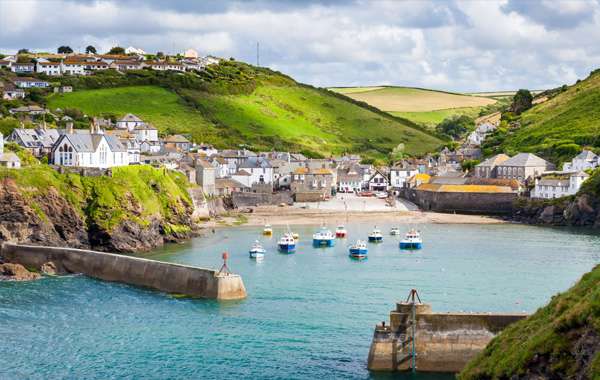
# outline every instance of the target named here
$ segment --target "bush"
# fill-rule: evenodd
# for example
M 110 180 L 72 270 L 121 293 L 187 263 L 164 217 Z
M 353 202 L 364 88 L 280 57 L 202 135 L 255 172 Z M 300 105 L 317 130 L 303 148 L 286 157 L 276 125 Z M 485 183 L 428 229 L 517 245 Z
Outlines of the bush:
M 466 115 L 454 115 L 445 119 L 440 123 L 436 127 L 436 131 L 441 134 L 457 139 L 464 135 L 474 124 L 474 120 Z

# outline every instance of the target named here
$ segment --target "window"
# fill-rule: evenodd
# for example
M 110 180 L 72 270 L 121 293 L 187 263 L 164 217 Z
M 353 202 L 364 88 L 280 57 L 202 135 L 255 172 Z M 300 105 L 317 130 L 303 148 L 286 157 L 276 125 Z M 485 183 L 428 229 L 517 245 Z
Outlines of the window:
M 105 165 L 106 163 L 107 154 L 107 150 L 105 145 L 101 145 L 100 148 L 99 157 L 100 155 L 100 165 Z

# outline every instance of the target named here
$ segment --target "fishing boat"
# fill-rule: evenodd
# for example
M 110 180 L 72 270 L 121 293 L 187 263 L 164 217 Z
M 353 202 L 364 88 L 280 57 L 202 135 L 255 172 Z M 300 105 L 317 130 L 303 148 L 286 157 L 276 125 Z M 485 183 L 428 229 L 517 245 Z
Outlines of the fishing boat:
M 368 238 L 369 242 L 382 242 L 383 240 L 383 236 L 380 230 L 375 226 L 375 227 L 372 232 L 368 235 Z
M 392 227 L 390 231 L 390 235 L 395 236 L 396 236 L 400 235 L 400 229 L 397 227 Z
M 344 226 L 343 225 L 339 225 L 336 229 L 335 236 L 336 234 L 336 238 L 344 238 L 347 236 L 347 232 Z
M 263 231 L 263 235 L 270 236 L 271 236 L 273 232 L 272 228 L 270 224 L 266 224 L 264 227 Z
M 262 246 L 258 240 L 256 240 L 249 252 L 250 258 L 255 259 L 263 259 L 266 251 Z
M 414 229 L 411 229 L 406 233 L 405 238 L 400 241 L 399 245 L 400 249 L 422 249 L 422 239 L 420 235 L 420 232 Z
M 323 226 L 320 230 L 314 234 L 313 235 L 313 245 L 316 246 L 320 246 L 331 247 L 335 245 L 335 235 L 329 230 L 325 227 Z
M 358 259 L 362 259 L 367 257 L 368 250 L 367 247 L 366 242 L 361 240 L 357 240 L 355 244 L 350 246 L 349 249 L 349 253 L 350 257 Z
M 294 240 L 298 241 L 299 239 L 299 234 L 295 232 L 294 233 L 293 231 L 292 236 L 294 239 Z
M 281 252 L 290 253 L 294 252 L 296 247 L 296 242 L 292 234 L 290 233 L 284 233 L 284 234 L 280 239 L 278 242 L 278 247 Z

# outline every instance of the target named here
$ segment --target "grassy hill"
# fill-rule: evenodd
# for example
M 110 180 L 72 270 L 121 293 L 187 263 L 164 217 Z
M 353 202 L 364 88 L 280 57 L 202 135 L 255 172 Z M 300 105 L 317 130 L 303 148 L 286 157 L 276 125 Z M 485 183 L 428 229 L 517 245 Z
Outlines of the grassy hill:
M 396 116 L 402 117 L 421 124 L 432 126 L 440 122 L 445 118 L 457 114 L 466 114 L 471 117 L 478 117 L 481 107 L 493 104 L 497 101 L 489 97 L 474 96 L 417 88 L 384 86 L 386 87 L 366 87 L 332 88 L 331 90 L 343 94 L 356 100 L 364 102 Z
M 588 77 L 554 96 L 544 103 L 538 104 L 515 119 L 520 125 L 519 127 L 502 129 L 485 144 L 486 154 L 492 154 L 499 151 L 514 153 L 520 151 L 536 153 L 558 163 L 568 160 L 581 151 L 582 147 L 600 148 L 600 72 L 595 72 Z
M 576 285 L 566 292 L 553 297 L 550 303 L 528 318 L 510 326 L 490 342 L 484 351 L 469 364 L 458 377 L 462 380 L 491 379 L 600 379 L 600 265 L 584 276 Z
M 312 156 L 325 156 L 347 152 L 359 153 L 369 158 L 384 158 L 398 143 L 405 143 L 408 154 L 421 154 L 433 150 L 442 142 L 439 138 L 418 125 L 402 118 L 398 118 L 329 91 L 300 84 L 283 74 L 237 62 L 228 61 L 211 67 L 197 78 L 189 74 L 157 73 L 146 71 L 128 74 L 129 78 L 116 77 L 101 81 L 84 78 L 75 80 L 72 84 L 75 88 L 75 92 L 62 95 L 51 94 L 47 100 L 50 108 L 77 108 L 89 115 L 113 114 L 119 116 L 130 111 L 154 124 L 163 133 L 189 133 L 195 141 L 211 143 L 221 148 L 243 145 L 255 150 L 297 150 Z

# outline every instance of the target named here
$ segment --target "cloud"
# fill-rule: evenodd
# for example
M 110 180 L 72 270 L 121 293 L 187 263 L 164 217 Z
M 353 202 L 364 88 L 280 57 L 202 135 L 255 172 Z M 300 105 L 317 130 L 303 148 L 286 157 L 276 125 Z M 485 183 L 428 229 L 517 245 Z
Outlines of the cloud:
M 506 0 L 490 1 L 404 1 L 332 0 L 328 1 L 258 0 L 224 2 L 136 0 L 0 0 L 0 52 L 11 53 L 22 47 L 42 51 L 54 51 L 57 46 L 66 44 L 78 50 L 92 43 L 103 52 L 116 45 L 138 47 L 150 52 L 162 51 L 176 53 L 191 47 L 204 54 L 232 57 L 254 63 L 256 58 L 256 43 L 260 42 L 261 64 L 285 72 L 300 81 L 319 86 L 393 84 L 436 88 L 455 91 L 495 90 L 523 88 L 548 88 L 572 82 L 600 66 L 600 9 L 598 2 L 554 1 L 535 2 Z

